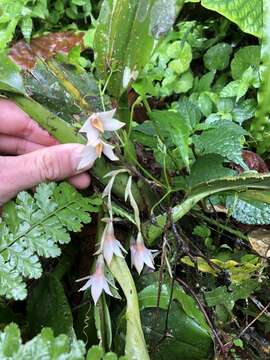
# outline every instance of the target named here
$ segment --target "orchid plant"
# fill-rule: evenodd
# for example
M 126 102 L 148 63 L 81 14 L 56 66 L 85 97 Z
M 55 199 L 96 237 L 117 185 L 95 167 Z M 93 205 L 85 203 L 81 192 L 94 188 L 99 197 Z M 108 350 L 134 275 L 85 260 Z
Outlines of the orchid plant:
M 82 291 L 91 288 L 91 294 L 95 304 L 96 304 L 103 291 L 112 296 L 108 286 L 109 282 L 104 275 L 104 262 L 110 268 L 113 256 L 124 258 L 123 253 L 128 253 L 115 235 L 114 224 L 113 210 L 111 196 L 113 186 L 116 176 L 124 172 L 131 173 L 126 169 L 120 169 L 108 173 L 104 177 L 111 177 L 102 194 L 103 199 L 107 198 L 105 205 L 109 215 L 110 216 L 101 220 L 106 223 L 101 236 L 99 248 L 95 254 L 98 255 L 95 272 L 91 275 L 76 281 L 88 280 L 84 286 L 78 291 Z M 131 257 L 131 265 L 134 266 L 140 275 L 145 264 L 151 269 L 155 270 L 153 254 L 156 250 L 150 250 L 145 246 L 141 230 L 141 224 L 138 206 L 132 192 L 131 186 L 132 184 L 132 176 L 129 176 L 125 191 L 125 201 L 129 201 L 134 213 L 134 222 L 138 230 L 136 241 L 132 236 L 130 245 Z M 115 110 L 106 112 L 93 114 L 86 122 L 83 126 L 80 131 L 87 134 L 88 143 L 87 148 L 93 149 L 100 144 L 102 131 L 105 129 L 116 130 L 121 128 L 124 124 L 114 118 Z M 90 161 L 96 161 L 89 155 L 85 154 L 83 166 Z M 108 118 L 115 124 L 108 125 Z

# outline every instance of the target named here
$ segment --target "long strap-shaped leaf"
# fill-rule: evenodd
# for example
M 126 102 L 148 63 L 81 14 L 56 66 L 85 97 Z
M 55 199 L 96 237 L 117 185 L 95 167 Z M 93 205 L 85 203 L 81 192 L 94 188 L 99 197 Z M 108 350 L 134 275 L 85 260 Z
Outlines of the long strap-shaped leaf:
M 95 35 L 94 48 L 96 56 L 96 66 L 101 78 L 105 80 L 111 75 L 109 85 L 109 90 L 112 95 L 118 98 L 128 85 L 130 81 L 134 79 L 143 66 L 148 62 L 150 57 L 157 45 L 160 38 L 165 36 L 171 28 L 179 11 L 185 0 L 104 0 L 100 14 L 99 21 Z
M 229 177 L 204 183 L 192 189 L 183 202 L 172 209 L 172 217 L 174 222 L 178 221 L 191 210 L 196 203 L 205 198 L 216 193 L 233 190 L 240 191 L 244 191 L 249 188 L 254 189 L 270 189 L 270 175 L 252 174 L 235 177 Z M 157 216 L 155 223 L 150 223 L 149 221 L 143 224 L 143 232 L 150 245 L 154 243 L 154 242 L 162 233 L 167 220 L 167 213 Z

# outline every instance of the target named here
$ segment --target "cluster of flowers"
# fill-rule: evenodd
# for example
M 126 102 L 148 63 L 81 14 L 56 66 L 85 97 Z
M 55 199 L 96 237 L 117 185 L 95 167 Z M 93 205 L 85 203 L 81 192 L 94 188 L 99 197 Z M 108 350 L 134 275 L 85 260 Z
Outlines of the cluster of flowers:
M 113 118 L 115 113 L 116 109 L 111 110 L 111 111 L 95 113 L 90 116 L 79 131 L 80 132 L 86 134 L 87 138 L 87 145 L 83 151 L 82 158 L 78 166 L 78 170 L 80 170 L 90 166 L 91 168 L 98 157 L 99 157 L 103 154 L 113 161 L 119 160 L 117 156 L 113 152 L 114 147 L 103 140 L 102 136 L 105 131 L 114 131 L 118 130 L 126 124 Z
M 95 272 L 91 275 L 76 281 L 88 280 L 80 290 L 81 292 L 91 287 L 91 294 L 95 304 L 96 304 L 103 291 L 112 296 L 109 285 L 114 286 L 106 277 L 105 272 L 105 261 L 109 268 L 114 255 L 115 256 L 123 257 L 126 252 L 119 240 L 115 237 L 113 213 L 111 199 L 111 193 L 113 184 L 116 176 L 122 172 L 128 172 L 124 169 L 120 169 L 105 175 L 111 178 L 103 192 L 102 197 L 107 197 L 107 206 L 109 217 L 102 219 L 106 224 L 102 235 L 99 250 L 94 254 L 98 255 L 96 262 Z M 111 131 L 120 129 L 125 124 L 113 118 L 115 110 L 91 115 L 79 132 L 85 132 L 88 140 L 87 149 L 83 158 L 81 168 L 90 161 L 94 161 L 103 153 L 112 160 L 119 160 L 114 154 L 112 146 L 104 142 L 101 137 L 102 133 L 106 130 Z M 140 274 L 145 265 L 154 270 L 154 263 L 153 254 L 154 250 L 147 249 L 144 243 L 141 231 L 141 226 L 138 206 L 134 198 L 131 190 L 132 184 L 132 178 L 130 175 L 125 191 L 125 201 L 129 200 L 131 207 L 133 208 L 135 221 L 138 231 L 136 239 L 132 238 L 130 247 L 131 253 L 131 263 Z

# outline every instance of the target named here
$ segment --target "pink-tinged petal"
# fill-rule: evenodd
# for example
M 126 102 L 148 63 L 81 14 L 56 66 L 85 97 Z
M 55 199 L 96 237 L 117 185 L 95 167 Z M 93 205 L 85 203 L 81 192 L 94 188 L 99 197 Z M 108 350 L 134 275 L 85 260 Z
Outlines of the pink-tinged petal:
M 108 144 L 104 142 L 103 144 L 104 148 L 103 146 L 103 151 L 104 155 L 105 155 L 112 161 L 116 161 L 120 159 L 115 155 L 113 151 L 114 147 L 113 146 Z
M 150 250 L 145 247 L 143 239 L 141 233 L 140 234 L 139 232 L 137 237 L 136 242 L 133 240 L 130 248 L 131 252 L 131 262 L 132 266 L 134 266 L 140 275 L 145 263 L 149 268 L 154 269 L 154 262 L 152 252 L 152 250 Z
M 146 249 L 146 251 L 144 255 L 144 263 L 150 268 L 155 269 L 153 262 L 153 258 L 151 253 L 150 250 Z
M 103 287 L 99 286 L 95 286 L 95 285 L 94 283 L 91 287 L 91 294 L 95 304 L 96 305 L 98 300 L 102 293 L 103 289 Z
M 127 252 L 120 242 L 120 240 L 119 242 L 116 238 L 113 245 L 114 247 L 114 253 L 118 256 L 123 257 L 122 250 L 124 253 L 128 253 Z
M 89 167 L 89 168 L 93 166 L 94 163 L 98 157 L 95 147 L 91 146 L 92 145 L 87 145 L 83 151 L 81 155 L 82 156 L 79 164 L 77 168 L 78 171 Z
M 137 251 L 134 258 L 134 265 L 138 273 L 141 274 L 142 268 L 143 270 L 144 264 L 143 259 L 140 253 Z
M 106 241 L 104 242 L 103 251 L 103 255 L 108 265 L 110 265 L 111 262 L 113 257 L 113 245 L 112 241 Z
M 110 289 L 106 280 L 106 278 L 104 278 L 103 289 L 108 295 L 113 296 L 113 295 L 110 290 Z
M 76 279 L 75 282 L 80 282 L 86 280 L 88 280 L 92 277 L 88 275 L 89 276 L 82 277 L 84 278 Z

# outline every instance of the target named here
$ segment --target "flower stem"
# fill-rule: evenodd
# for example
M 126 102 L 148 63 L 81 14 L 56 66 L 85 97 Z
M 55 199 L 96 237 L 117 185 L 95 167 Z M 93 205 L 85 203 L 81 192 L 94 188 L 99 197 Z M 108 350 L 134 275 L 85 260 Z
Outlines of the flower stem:
M 128 359 L 137 360 L 150 360 L 149 355 L 147 349 L 141 324 L 139 306 L 137 293 L 133 278 L 127 265 L 125 259 L 120 257 L 114 256 L 111 263 L 110 268 L 113 275 L 117 281 L 120 285 L 125 295 L 127 302 L 127 306 L 125 318 L 127 323 L 126 338 L 125 353 Z

